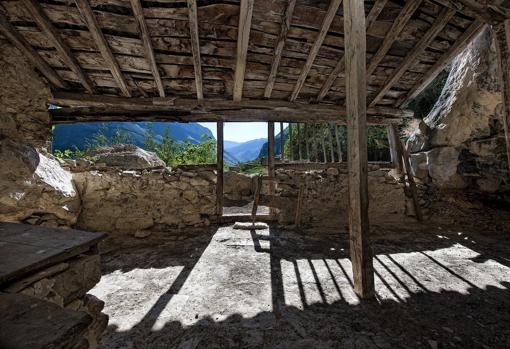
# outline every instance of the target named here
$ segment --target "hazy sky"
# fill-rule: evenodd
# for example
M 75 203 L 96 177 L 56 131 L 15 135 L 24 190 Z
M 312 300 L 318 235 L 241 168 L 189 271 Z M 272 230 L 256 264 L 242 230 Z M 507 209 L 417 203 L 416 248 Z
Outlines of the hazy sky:
M 229 141 L 242 142 L 248 141 L 254 139 L 263 138 L 267 138 L 267 123 L 261 122 L 226 122 L 224 125 L 224 139 Z M 216 139 L 216 123 L 202 122 L 201 125 L 210 129 Z M 280 123 L 275 121 L 275 136 L 280 132 Z M 286 124 L 283 125 L 286 127 Z

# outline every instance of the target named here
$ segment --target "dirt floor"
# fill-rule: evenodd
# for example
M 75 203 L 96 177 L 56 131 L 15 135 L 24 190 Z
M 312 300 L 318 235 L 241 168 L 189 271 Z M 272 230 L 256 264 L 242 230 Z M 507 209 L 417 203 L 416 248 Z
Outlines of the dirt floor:
M 224 198 L 224 202 L 223 213 L 224 216 L 237 215 L 251 215 L 254 201 L 248 201 L 238 200 L 240 201 L 229 200 Z M 257 210 L 257 214 L 261 215 L 265 215 L 269 214 L 269 207 L 265 206 L 259 206 Z
M 353 291 L 347 236 L 311 238 L 309 232 L 299 234 L 274 228 L 256 231 L 234 230 L 228 226 L 213 230 L 198 237 L 181 241 L 170 241 L 155 233 L 145 247 L 127 248 L 103 256 L 104 276 L 91 293 L 106 301 L 105 311 L 110 317 L 109 328 L 102 341 L 102 348 L 293 348 L 510 348 L 510 241 L 507 235 L 489 237 L 463 231 L 446 231 L 437 227 L 397 233 L 375 228 L 374 248 L 377 298 L 373 301 L 360 302 Z

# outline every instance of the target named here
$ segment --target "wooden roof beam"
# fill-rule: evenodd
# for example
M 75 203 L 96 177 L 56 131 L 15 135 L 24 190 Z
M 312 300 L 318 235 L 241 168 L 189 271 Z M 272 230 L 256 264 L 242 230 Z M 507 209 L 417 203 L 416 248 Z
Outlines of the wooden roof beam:
M 145 56 L 149 63 L 158 91 L 160 97 L 165 97 L 165 92 L 163 83 L 157 65 L 149 31 L 147 26 L 140 1 L 141 0 L 131 0 L 131 5 L 135 19 L 136 19 L 140 32 L 144 50 Z
M 198 23 L 197 3 L 196 0 L 188 0 L 187 2 L 188 6 L 189 22 L 190 29 L 191 45 L 193 57 L 194 70 L 196 87 L 197 99 L 201 100 L 204 98 L 203 93 L 203 82 L 201 65 L 200 44 L 199 40 Z
M 36 67 L 39 71 L 50 83 L 59 88 L 67 88 L 68 85 L 55 71 L 35 50 L 11 24 L 2 12 L 0 12 L 0 33 L 8 39 L 16 48 L 22 52 L 32 65 Z
M 319 33 L 316 39 L 311 48 L 305 64 L 302 69 L 290 98 L 290 101 L 295 101 L 297 98 L 307 78 L 309 72 L 326 36 L 333 20 L 335 17 L 342 0 L 331 0 L 328 10 L 323 20 L 321 28 Z
M 101 30 L 90 5 L 88 0 L 75 0 L 76 5 L 82 15 L 95 43 L 107 64 L 111 73 L 118 85 L 121 91 L 124 96 L 130 97 L 131 93 L 128 87 L 126 80 L 121 71 L 120 67 L 113 54 L 104 35 Z
M 77 76 L 84 88 L 90 93 L 94 93 L 95 91 L 93 84 L 83 71 L 75 57 L 73 55 L 70 49 L 64 42 L 46 14 L 37 1 L 31 0 L 22 0 L 22 2 L 42 32 L 44 32 L 52 44 L 61 56 L 66 64 Z
M 412 89 L 402 98 L 395 103 L 395 107 L 406 106 L 411 100 L 415 98 L 436 78 L 439 73 L 445 69 L 452 60 L 466 48 L 473 39 L 483 31 L 486 26 L 481 20 L 477 20 L 461 35 L 445 54 L 438 60 Z
M 264 98 L 270 98 L 273 89 L 277 74 L 278 69 L 282 56 L 285 43 L 293 14 L 296 2 L 296 0 L 289 0 L 286 10 L 282 19 L 280 33 L 278 37 L 273 60 L 270 73 L 268 77 L 267 83 L 264 94 Z
M 385 82 L 383 86 L 379 89 L 369 105 L 371 107 L 376 105 L 385 95 L 399 80 L 402 76 L 416 61 L 418 57 L 430 44 L 437 36 L 455 14 L 455 10 L 447 8 L 443 8 L 443 9 L 437 18 L 433 23 L 431 27 L 408 54 L 398 68 L 395 69 L 390 77 Z
M 240 9 L 238 29 L 237 51 L 233 93 L 233 97 L 234 101 L 240 101 L 242 98 L 243 89 L 246 64 L 248 47 L 251 25 L 252 16 L 253 10 L 254 0 L 240 0 Z
M 343 55 L 339 60 L 333 70 L 329 75 L 327 79 L 323 84 L 319 93 L 317 97 L 316 102 L 322 101 L 328 93 L 335 81 L 343 70 L 345 65 L 345 56 Z M 366 26 L 368 32 L 372 25 L 376 20 L 379 15 L 388 1 L 389 0 L 376 0 L 368 15 L 366 19 Z
M 493 24 L 498 23 L 510 18 L 510 8 L 503 3 L 507 0 L 487 0 L 483 1 L 473 0 L 434 0 L 444 6 L 446 6 L 456 10 L 467 16 L 479 19 L 480 20 L 485 23 Z
M 393 24 L 383 41 L 377 52 L 373 55 L 368 65 L 367 70 L 367 76 L 370 77 L 373 73 L 378 65 L 382 60 L 398 37 L 408 22 L 411 17 L 414 13 L 419 7 L 423 0 L 408 0 L 399 14 L 393 23 Z

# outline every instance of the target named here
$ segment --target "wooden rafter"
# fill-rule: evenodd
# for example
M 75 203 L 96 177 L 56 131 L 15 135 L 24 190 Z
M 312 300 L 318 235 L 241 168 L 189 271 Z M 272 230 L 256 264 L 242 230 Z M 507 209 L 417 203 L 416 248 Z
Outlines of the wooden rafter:
M 444 70 L 459 53 L 466 48 L 466 47 L 486 26 L 482 21 L 475 21 L 457 40 L 450 48 L 427 72 L 415 86 L 409 91 L 407 95 L 395 103 L 396 107 L 406 106 L 409 102 L 421 93 L 436 77 L 440 72 Z
M 367 137 L 366 76 L 366 31 L 363 1 L 355 0 L 344 0 L 346 75 L 346 103 L 348 118 L 348 157 L 349 211 L 350 251 L 353 272 L 354 290 L 361 299 L 373 298 L 375 294 L 374 282 L 373 258 L 370 243 L 370 234 L 368 214 L 368 180 Z
M 69 68 L 75 73 L 82 84 L 89 93 L 93 93 L 95 92 L 93 84 L 84 72 L 71 52 L 70 48 L 64 43 L 57 30 L 53 25 L 37 1 L 31 0 L 22 0 L 22 2 L 27 9 L 38 26 L 46 35 L 63 59 Z
M 253 10 L 254 0 L 240 0 L 240 8 L 238 29 L 237 50 L 235 73 L 233 92 L 233 97 L 234 101 L 240 101 L 242 97 L 247 56 Z
M 342 0 L 331 0 L 328 10 L 324 18 L 318 35 L 310 50 L 305 64 L 301 71 L 293 91 L 290 98 L 290 101 L 295 101 L 297 98 L 307 78 L 309 72 L 327 34 L 333 20 L 334 19 Z
M 145 54 L 150 66 L 160 97 L 165 97 L 165 92 L 164 87 L 158 68 L 155 57 L 151 39 L 150 35 L 145 19 L 143 11 L 140 0 L 131 0 L 131 6 L 139 28 Z
M 343 70 L 345 65 L 345 56 L 343 55 L 338 61 L 335 67 L 326 80 L 323 84 L 319 93 L 316 100 L 318 102 L 322 101 L 325 97 L 333 85 L 335 81 Z M 373 23 L 374 23 L 386 4 L 388 0 L 376 0 L 368 15 L 367 14 L 366 23 L 367 32 L 371 27 Z
M 423 0 L 408 0 L 393 23 L 391 27 L 378 50 L 371 58 L 367 68 L 367 76 L 370 76 L 374 72 L 378 65 L 382 60 L 398 37 L 408 22 L 411 17 L 419 7 Z
M 444 8 L 434 22 L 431 27 L 408 54 L 398 68 L 395 69 L 390 77 L 385 82 L 383 86 L 379 89 L 370 103 L 369 107 L 375 106 L 395 84 L 402 76 L 416 61 L 418 57 L 430 44 L 437 36 L 455 14 L 455 10 L 447 8 Z
M 204 98 L 203 91 L 203 83 L 201 63 L 200 46 L 199 40 L 198 21 L 198 17 L 197 4 L 196 0 L 188 0 L 189 25 L 190 29 L 191 45 L 193 57 L 195 80 L 196 87 L 197 99 L 201 100 Z
M 54 70 L 33 48 L 19 33 L 9 22 L 3 13 L 0 12 L 0 33 L 5 36 L 8 40 L 26 56 L 30 63 L 36 67 L 39 71 L 50 83 L 59 88 L 68 88 L 67 84 Z
M 278 37 L 273 59 L 270 73 L 268 77 L 267 83 L 264 94 L 264 98 L 270 98 L 272 91 L 276 78 L 278 69 L 282 56 L 286 38 L 290 25 L 296 2 L 296 0 L 289 0 L 286 10 L 282 19 L 280 33 Z
M 111 73 L 118 85 L 124 96 L 130 97 L 131 93 L 128 87 L 126 80 L 121 71 L 120 67 L 113 54 L 103 33 L 102 32 L 88 0 L 75 0 L 77 7 L 82 15 L 95 43 L 108 66 Z

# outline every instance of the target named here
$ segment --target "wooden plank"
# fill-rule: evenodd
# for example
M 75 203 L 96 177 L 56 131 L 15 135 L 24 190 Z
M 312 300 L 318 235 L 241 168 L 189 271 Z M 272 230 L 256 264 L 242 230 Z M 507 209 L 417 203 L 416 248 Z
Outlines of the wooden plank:
M 318 153 L 317 134 L 316 129 L 317 125 L 316 124 L 312 124 L 313 149 L 314 155 L 314 161 L 317 162 L 318 162 L 319 156 L 318 158 Z
M 270 98 L 273 89 L 277 74 L 278 69 L 282 56 L 285 43 L 296 3 L 296 0 L 289 0 L 284 14 L 282 19 L 280 31 L 277 41 L 272 62 L 271 67 L 270 73 L 267 80 L 267 84 L 264 93 L 264 98 Z
M 293 140 L 292 123 L 289 122 L 289 155 L 291 163 L 293 160 L 294 162 L 294 153 L 293 146 L 294 144 Z
M 335 136 L 337 144 L 338 162 L 341 163 L 342 163 L 343 159 L 342 158 L 342 150 L 340 136 L 338 128 L 339 126 L 336 124 L 334 125 L 335 129 Z
M 441 56 L 441 57 L 409 92 L 401 99 L 396 102 L 394 106 L 399 107 L 406 106 L 410 101 L 418 96 L 437 76 L 437 75 L 447 67 L 453 59 L 469 45 L 475 37 L 479 35 L 487 26 L 481 21 L 475 21 L 455 42 L 447 52 Z
M 329 162 L 327 160 L 327 154 L 325 141 L 324 134 L 324 125 L 322 124 L 319 125 L 320 137 L 322 146 L 323 154 L 323 162 L 325 163 Z
M 223 203 L 224 169 L 224 122 L 217 122 L 217 155 L 216 168 L 217 174 L 216 197 L 216 212 L 217 216 L 223 216 Z
M 316 40 L 311 48 L 304 66 L 302 69 L 290 98 L 290 101 L 295 101 L 297 98 L 307 78 L 311 68 L 319 51 L 326 36 L 340 5 L 343 0 L 331 0 L 328 10 L 324 18 L 318 35 Z
M 240 8 L 238 30 L 236 63 L 235 72 L 233 92 L 233 97 L 234 101 L 240 101 L 242 98 L 246 64 L 252 17 L 254 0 L 240 0 Z
M 422 0 L 408 0 L 403 8 L 397 17 L 394 21 L 391 27 L 378 50 L 372 57 L 368 65 L 366 73 L 369 78 L 374 72 L 376 68 L 390 49 L 408 22 L 411 17 L 418 8 L 422 2 Z
M 305 122 L 304 126 L 305 148 L 306 146 L 306 157 L 307 161 L 310 161 L 310 154 L 309 139 L 308 124 L 306 123 Z
M 31 64 L 36 67 L 39 71 L 50 83 L 59 88 L 67 88 L 68 86 L 66 82 L 49 66 L 33 48 L 19 33 L 9 22 L 8 20 L 2 12 L 0 12 L 0 33 L 8 39 L 17 49 L 21 51 Z
M 93 38 L 94 42 L 101 53 L 110 71 L 123 95 L 127 97 L 131 97 L 131 93 L 117 61 L 111 50 L 90 6 L 88 0 L 75 0 L 76 5 L 84 19 L 85 22 Z
M 330 90 L 334 83 L 337 78 L 344 69 L 345 65 L 345 57 L 343 54 L 335 66 L 332 72 L 328 76 L 328 77 L 321 87 L 321 89 L 317 97 L 316 101 L 318 102 L 322 101 Z M 376 0 L 371 10 L 367 16 L 366 23 L 366 27 L 368 31 L 371 26 L 375 21 L 386 4 L 388 0 Z
M 190 27 L 191 45 L 193 57 L 197 99 L 203 99 L 203 88 L 202 73 L 201 62 L 200 47 L 198 25 L 197 4 L 196 0 L 188 0 L 187 3 L 188 3 L 189 17 Z
M 10 281 L 14 281 L 52 265 L 56 264 L 85 252 L 95 245 L 107 235 L 103 233 L 94 233 L 76 230 L 52 228 L 23 224 L 11 223 L 0 223 L 0 285 Z
M 93 84 L 83 71 L 76 59 L 71 52 L 70 48 L 65 44 L 57 30 L 53 25 L 37 1 L 33 0 L 22 0 L 22 2 L 27 9 L 38 26 L 51 42 L 66 64 L 76 75 L 82 84 L 89 93 L 94 93 L 95 91 Z
M 302 149 L 302 143 L 301 130 L 300 123 L 297 123 L 296 125 L 297 129 L 297 133 L 298 151 L 299 161 L 301 161 L 303 160 Z
M 383 86 L 379 89 L 370 103 L 368 107 L 372 107 L 379 103 L 386 94 L 399 80 L 406 71 L 414 64 L 415 64 L 419 56 L 430 44 L 437 36 L 455 14 L 456 11 L 445 7 L 433 23 L 431 27 L 408 54 L 398 68 L 395 69 L 385 82 Z
M 388 125 L 387 128 L 390 151 L 392 161 L 398 173 L 403 173 L 403 157 L 400 138 L 398 134 L 398 128 L 394 125 Z
M 366 105 L 366 33 L 364 9 L 363 2 L 356 0 L 344 0 L 344 15 L 346 79 L 346 102 L 348 118 L 348 167 L 350 252 L 353 271 L 354 289 L 357 295 L 363 299 L 373 298 L 375 294 L 374 285 L 373 258 L 370 243 L 370 234 L 368 214 L 368 179 Z
M 495 34 L 496 49 L 499 68 L 498 71 L 502 92 L 503 108 L 503 115 L 502 122 L 504 127 L 507 155 L 509 178 L 510 176 L 510 20 L 505 20 L 504 22 L 493 26 L 493 30 Z
M 416 185 L 412 171 L 410 163 L 410 156 L 408 151 L 403 141 L 400 142 L 401 146 L 403 158 L 403 162 L 405 170 L 405 174 L 406 174 L 413 201 L 413 205 L 415 210 L 416 217 L 418 221 L 422 222 L 423 218 L 421 210 L 419 203 L 419 200 Z
M 165 92 L 163 84 L 158 68 L 156 61 L 151 39 L 144 15 L 140 0 L 131 0 L 131 7 L 133 11 L 133 14 L 138 24 L 139 29 L 146 59 L 148 60 L 158 91 L 160 97 L 165 97 Z M 191 21 L 190 23 L 190 31 L 193 30 Z M 188 5 L 189 8 L 189 2 Z M 193 42 L 193 36 L 192 39 Z
M 254 202 L 252 208 L 252 216 L 251 214 L 252 222 L 254 223 L 256 219 L 258 206 L 260 201 L 260 196 L 262 185 L 262 176 L 258 175 L 256 183 L 255 191 L 254 196 Z

